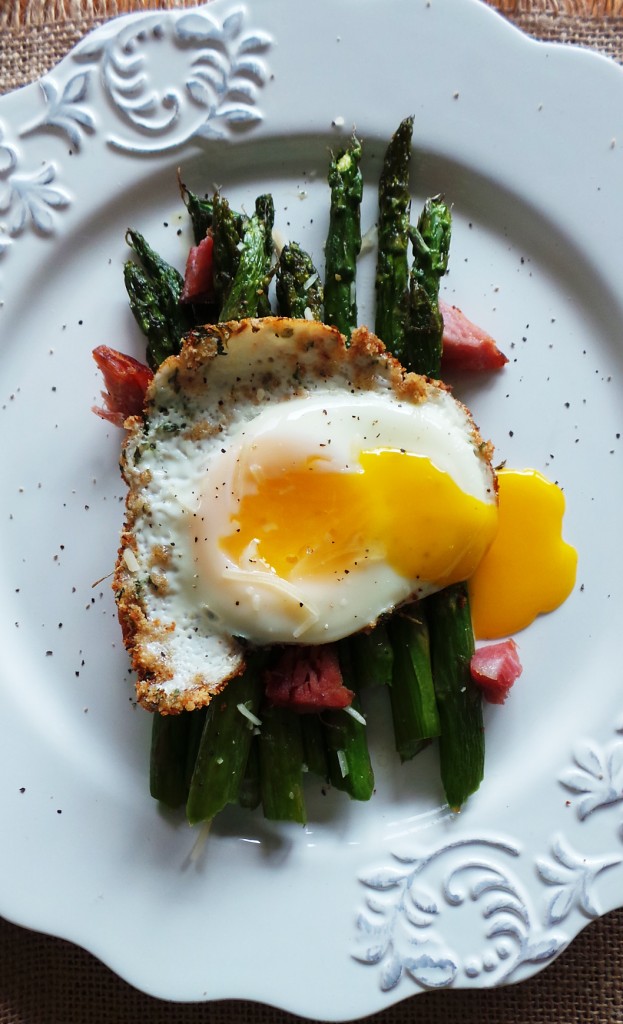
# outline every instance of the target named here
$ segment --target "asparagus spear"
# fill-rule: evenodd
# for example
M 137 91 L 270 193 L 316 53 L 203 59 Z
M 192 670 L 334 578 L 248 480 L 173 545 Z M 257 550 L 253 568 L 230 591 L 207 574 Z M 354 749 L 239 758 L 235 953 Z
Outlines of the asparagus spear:
M 271 194 L 265 194 L 256 198 L 255 211 L 264 231 L 264 271 L 261 286 L 262 291 L 258 295 L 257 316 L 267 316 L 271 314 L 271 310 L 268 293 L 272 270 L 271 266 L 274 248 L 273 243 L 274 211 L 274 202 Z
M 152 725 L 150 759 L 150 792 L 152 797 L 170 808 L 177 808 L 185 803 L 188 789 L 187 768 L 187 761 L 191 714 L 185 713 L 178 715 L 166 716 L 155 713 L 153 717 Z
M 260 773 L 259 756 L 259 740 L 257 735 L 253 735 L 250 748 L 244 775 L 240 785 L 238 796 L 238 801 L 241 807 L 253 810 L 259 806 L 261 802 Z
M 471 680 L 469 662 L 474 650 L 474 638 L 466 583 L 460 583 L 427 599 L 432 657 L 433 677 L 441 725 L 441 734 L 439 743 L 442 781 L 449 805 L 456 810 L 476 790 L 482 780 L 485 754 L 481 696 Z M 443 321 L 438 308 L 439 279 L 446 272 L 450 237 L 450 212 L 439 196 L 427 201 L 413 236 L 414 256 L 410 293 L 409 351 L 413 369 L 431 376 L 439 377 L 442 349 Z
M 187 802 L 187 816 L 191 824 L 211 818 L 227 804 L 241 798 L 244 803 L 252 802 L 252 779 L 247 775 L 247 785 L 241 789 L 249 756 L 250 742 L 248 723 L 240 714 L 239 707 L 241 703 L 253 714 L 257 714 L 261 689 L 258 659 L 252 659 L 245 673 L 238 679 L 229 682 L 225 690 L 212 701 L 200 745 Z M 219 244 L 222 260 L 219 268 L 221 288 L 230 287 L 221 312 L 221 319 L 230 320 L 256 314 L 267 286 L 269 261 L 272 253 L 272 225 L 274 217 L 274 208 L 271 196 L 262 196 L 256 201 L 256 214 L 247 222 L 241 251 L 236 243 L 237 265 L 231 284 L 227 286 L 227 278 L 236 258 L 226 266 L 224 259 L 229 247 L 230 258 L 237 228 L 236 217 L 222 197 L 215 198 L 213 230 L 218 220 L 220 228 Z
M 214 212 L 215 200 L 206 196 L 199 196 L 187 187 L 183 182 L 179 181 L 181 196 L 190 216 L 193 229 L 193 234 L 196 245 L 204 238 L 208 230 L 212 227 L 214 219 Z M 231 214 L 237 227 L 241 239 L 244 231 L 245 218 L 241 213 L 231 210 Z
M 374 788 L 374 777 L 367 743 L 367 726 L 346 710 L 326 711 L 322 717 L 325 733 L 330 779 L 333 786 L 348 793 L 351 798 L 364 801 L 371 798 Z M 353 667 L 348 642 L 343 640 L 339 645 L 340 664 L 345 684 L 349 689 L 357 691 L 357 682 L 353 674 Z M 361 705 L 356 695 L 350 707 L 357 715 L 361 715 Z
M 409 279 L 408 256 L 408 240 L 410 208 L 409 176 L 413 125 L 413 116 L 403 120 L 391 139 L 386 151 L 379 183 L 378 216 L 378 250 L 375 282 L 376 302 L 375 332 L 400 362 L 404 357 L 404 334 L 408 308 Z
M 440 374 L 443 326 L 438 304 L 439 282 L 447 267 L 451 227 L 449 210 L 439 196 L 428 200 L 415 229 L 406 230 L 403 212 L 409 207 L 407 194 L 410 127 L 408 120 L 402 123 L 388 149 L 379 200 L 379 245 L 384 252 L 399 255 L 399 273 L 389 274 L 390 256 L 380 257 L 377 269 L 377 303 L 384 306 L 394 298 L 393 320 L 384 321 L 382 309 L 375 328 L 409 370 L 436 377 Z M 457 808 L 481 781 L 484 758 L 481 700 L 466 675 L 474 643 L 466 587 L 461 585 L 424 602 L 434 651 L 432 673 L 441 730 L 440 749 L 442 764 L 442 779 L 449 804 Z M 410 661 L 415 660 L 421 674 L 429 680 L 431 671 L 424 649 L 424 636 L 411 636 L 410 652 L 403 646 L 394 648 L 394 656 L 405 662 L 404 674 L 397 665 L 391 690 L 398 750 L 415 752 L 418 745 L 415 731 L 410 742 L 405 727 L 405 712 L 416 710 L 409 702 L 409 688 L 405 686 Z M 404 283 L 404 258 L 408 234 L 413 244 L 414 261 L 409 280 L 409 294 L 406 315 L 401 300 Z M 395 191 L 390 192 L 392 166 L 397 160 L 399 169 Z M 395 348 L 395 337 L 401 338 L 402 350 Z M 395 618 L 392 629 L 401 628 Z M 397 198 L 392 207 L 389 200 Z
M 352 799 L 366 801 L 371 798 L 374 788 L 374 778 L 367 743 L 366 726 L 361 724 L 344 710 L 326 712 L 323 717 L 328 757 L 330 781 L 335 788 L 347 792 Z M 360 701 L 355 697 L 351 706 L 356 712 L 361 713 Z
M 188 736 L 186 745 L 187 749 L 186 766 L 186 794 L 183 802 L 186 801 L 195 767 L 200 746 L 208 710 L 207 705 L 191 712 L 185 712 L 184 714 L 189 720 Z
M 279 315 L 296 318 L 309 318 L 320 321 L 323 317 L 324 305 L 324 293 L 320 277 L 310 257 L 295 241 L 282 249 L 278 262 L 276 274 L 276 291 Z
M 326 322 L 334 325 L 348 338 L 357 324 L 356 279 L 356 263 L 361 246 L 360 206 L 363 192 L 363 180 L 359 165 L 362 151 L 359 141 L 353 136 L 350 145 L 332 160 L 329 175 L 331 194 L 330 218 L 325 250 L 326 262 L 324 293 Z
M 457 811 L 470 795 L 477 790 L 483 778 L 484 764 L 484 733 L 481 696 L 471 677 L 469 665 L 474 649 L 474 639 L 466 585 L 461 583 L 445 589 L 427 599 L 429 603 L 432 663 L 441 727 L 439 745 L 442 780 L 448 804 Z
M 189 789 L 186 806 L 187 819 L 192 824 L 210 820 L 229 803 L 237 802 L 249 755 L 253 726 L 247 715 L 257 716 L 261 698 L 261 679 L 255 659 L 250 659 L 249 665 L 243 674 L 230 681 L 224 690 L 212 699 L 208 709 Z M 246 711 L 247 716 L 240 710 L 241 705 Z
M 220 317 L 224 321 L 257 315 L 261 297 L 264 293 L 266 274 L 266 228 L 264 223 L 255 213 L 249 220 L 245 232 L 237 270 L 228 295 L 222 307 Z
M 428 376 L 439 377 L 442 349 L 443 321 L 438 302 L 439 282 L 447 269 L 451 227 L 451 213 L 440 196 L 427 200 L 416 227 L 411 229 L 414 260 L 409 283 L 409 312 L 405 335 L 405 355 L 407 368 Z
M 305 824 L 306 814 L 302 782 L 302 768 L 304 761 L 304 750 L 300 719 L 294 712 L 273 706 L 265 706 L 262 710 L 262 725 L 259 736 L 260 782 L 264 816 L 272 820 L 291 821 Z
M 200 197 L 187 187 L 178 176 L 178 182 L 182 199 L 188 211 L 192 225 L 195 244 L 199 244 L 205 237 L 209 228 L 212 226 L 213 218 L 213 203 L 212 199 L 205 197 Z
M 171 808 L 176 808 L 185 804 L 195 763 L 207 709 L 202 708 L 192 712 L 184 712 L 178 715 L 162 715 L 157 713 L 153 715 L 150 757 L 150 792 L 153 798 Z
M 304 762 L 308 771 L 324 779 L 328 778 L 329 772 L 322 720 L 320 714 L 303 714 L 301 718 L 301 722 L 304 756 Z
M 390 685 L 392 681 L 392 675 L 394 655 L 391 641 L 388 632 L 388 628 L 386 622 L 378 622 L 371 631 L 355 634 L 350 640 L 350 647 L 354 677 L 361 689 L 373 685 Z
M 378 250 L 375 284 L 376 298 L 375 331 L 384 341 L 391 352 L 403 363 L 407 362 L 406 333 L 409 316 L 409 278 L 408 255 L 410 200 L 409 184 L 413 117 L 403 120 L 392 137 L 386 151 L 379 183 Z M 438 735 L 439 727 L 430 663 L 428 632 L 424 617 L 414 604 L 409 611 L 394 617 L 387 627 L 393 654 L 390 696 L 396 747 L 402 761 L 409 759 L 419 752 L 431 737 Z
M 231 209 L 228 202 L 220 193 L 216 193 L 213 202 L 213 213 L 212 228 L 214 241 L 213 254 L 213 275 L 215 298 L 220 310 L 229 297 L 240 262 L 241 252 L 240 247 L 243 239 L 245 228 L 244 220 Z
M 139 231 L 127 230 L 126 239 L 140 261 L 141 267 L 133 261 L 126 262 L 124 269 L 124 279 L 132 311 L 139 326 L 147 339 L 147 362 L 153 370 L 167 357 L 179 351 L 182 337 L 193 325 L 192 310 L 178 303 L 184 283 L 181 274 L 160 257 L 149 245 Z
M 394 615 L 389 624 L 389 633 L 393 643 L 394 659 L 393 679 L 390 693 L 396 748 L 402 761 L 410 759 L 422 750 L 429 740 L 440 734 L 440 723 L 431 668 L 428 627 L 421 606 L 416 603 Z

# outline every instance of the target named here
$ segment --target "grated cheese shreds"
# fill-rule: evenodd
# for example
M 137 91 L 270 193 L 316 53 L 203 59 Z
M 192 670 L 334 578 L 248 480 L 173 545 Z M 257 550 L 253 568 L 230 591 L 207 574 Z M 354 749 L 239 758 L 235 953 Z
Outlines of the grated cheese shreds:
M 344 707 L 344 711 L 352 717 L 358 722 L 363 725 L 367 724 L 365 717 L 361 713 L 351 706 Z
M 139 562 L 131 548 L 126 547 L 123 552 L 123 560 L 129 572 L 134 573 L 138 572 L 140 568 Z
M 360 255 L 362 256 L 371 251 L 376 247 L 378 240 L 378 229 L 376 225 L 372 225 L 363 236 L 361 244 Z
M 283 249 L 287 243 L 287 241 L 285 237 L 279 229 L 273 227 L 272 233 L 272 237 L 273 243 L 277 256 L 280 256 Z
M 189 855 L 189 859 L 190 863 L 196 863 L 199 859 L 206 845 L 212 824 L 212 819 L 209 819 L 202 824 Z
M 341 774 L 343 778 L 349 774 L 349 770 L 348 763 L 345 751 L 342 749 L 338 749 L 336 752 L 339 766 Z
M 262 724 L 261 720 L 248 709 L 244 703 L 237 703 L 237 710 L 255 726 L 259 728 Z
M 303 283 L 303 290 L 305 291 L 309 290 L 312 286 L 318 279 L 319 276 L 317 272 L 309 276 L 307 280 Z

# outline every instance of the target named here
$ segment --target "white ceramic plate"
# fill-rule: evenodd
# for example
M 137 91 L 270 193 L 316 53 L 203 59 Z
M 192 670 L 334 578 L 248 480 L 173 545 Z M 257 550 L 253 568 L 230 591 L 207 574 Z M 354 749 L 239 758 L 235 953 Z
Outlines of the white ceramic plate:
M 89 36 L 42 82 L 0 99 L 0 309 L 4 499 L 0 586 L 3 617 L 2 689 L 0 911 L 13 921 L 74 940 L 136 986 L 170 1000 L 253 998 L 308 1016 L 337 1020 L 365 1015 L 427 988 L 491 986 L 523 979 L 549 963 L 589 920 L 622 903 L 623 730 L 619 646 L 623 600 L 623 546 L 620 541 L 622 408 L 623 72 L 588 52 L 535 44 L 475 0 L 320 0 L 297 2 L 220 0 L 197 11 L 137 15 L 113 21 Z M 124 494 L 116 465 L 121 434 L 90 413 L 101 386 L 89 353 L 102 342 L 141 355 L 143 345 L 126 305 L 121 273 L 126 226 L 136 226 L 171 260 L 182 266 L 189 239 L 187 219 L 176 192 L 176 167 L 197 190 L 222 184 L 236 205 L 272 188 L 281 232 L 320 254 L 327 222 L 326 154 L 355 128 L 366 143 L 364 229 L 374 221 L 374 188 L 383 146 L 401 118 L 415 114 L 414 200 L 442 190 L 454 205 L 453 253 L 444 292 L 497 337 L 512 359 L 501 375 L 460 388 L 502 460 L 544 470 L 567 494 L 566 536 L 580 551 L 578 584 L 567 604 L 520 635 L 524 674 L 505 707 L 487 709 L 487 780 L 459 817 L 444 808 L 432 749 L 402 769 L 370 725 L 379 791 L 368 805 L 354 805 L 309 785 L 310 822 L 305 829 L 275 826 L 231 808 L 215 825 L 203 857 L 189 860 L 195 836 L 178 816 L 160 814 L 147 792 L 149 716 L 136 709 L 108 580 L 115 555 Z M 361 261 L 361 314 L 369 323 L 373 256 Z M 370 703 L 371 723 L 383 715 Z

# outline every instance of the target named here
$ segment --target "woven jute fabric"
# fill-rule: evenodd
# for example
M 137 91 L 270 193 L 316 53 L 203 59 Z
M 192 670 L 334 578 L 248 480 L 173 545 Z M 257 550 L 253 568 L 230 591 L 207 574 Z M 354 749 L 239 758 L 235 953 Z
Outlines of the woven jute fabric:
M 232 1000 L 209 1004 L 172 1004 L 153 999 L 129 987 L 87 953 L 63 941 L 43 937 L 5 923 L 0 926 L 0 1024 L 298 1024 L 301 1018 L 261 1005 Z M 418 995 L 365 1020 L 371 1024 L 574 1024 L 621 1024 L 623 1020 L 623 913 L 616 912 L 590 925 L 558 959 L 542 973 L 515 986 L 485 991 L 448 991 Z
M 154 999 L 132 989 L 88 953 L 62 940 L 43 936 L 0 920 L 0 1024 L 208 1024 L 292 1024 L 300 1018 L 264 1006 L 232 1000 L 209 1004 L 173 1004 Z M 519 985 L 488 991 L 463 992 L 457 991 L 418 995 L 369 1018 L 370 1024 L 505 1024 L 623 1024 L 623 911 L 618 911 L 590 924 L 548 969 Z M 57 63 L 89 30 L 107 18 L 129 11 L 194 6 L 196 0 L 0 0 L 0 93 L 12 90 L 37 78 Z M 623 63 L 623 0 L 495 0 L 494 5 L 521 29 L 538 39 L 589 46 Z
M 170 7 L 196 6 L 196 0 L 0 0 L 0 92 L 5 92 L 32 81 L 47 71 L 92 28 L 106 19 L 122 13 Z M 623 0 L 491 0 L 491 4 L 524 31 L 538 39 L 589 46 L 619 61 L 623 61 Z

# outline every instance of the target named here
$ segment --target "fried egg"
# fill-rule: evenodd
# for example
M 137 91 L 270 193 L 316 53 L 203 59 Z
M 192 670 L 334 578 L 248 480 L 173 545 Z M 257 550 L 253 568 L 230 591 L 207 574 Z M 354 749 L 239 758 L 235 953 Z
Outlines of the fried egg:
M 203 705 L 242 669 L 248 645 L 328 643 L 361 630 L 400 604 L 471 576 L 497 530 L 497 497 L 490 445 L 483 441 L 469 413 L 444 386 L 407 372 L 364 327 L 354 332 L 349 347 L 336 329 L 312 322 L 269 318 L 195 329 L 186 340 L 180 354 L 165 361 L 150 384 L 144 416 L 131 419 L 120 465 L 129 488 L 126 519 L 115 575 L 115 588 L 124 637 L 138 675 L 138 700 L 148 708 L 174 712 Z

